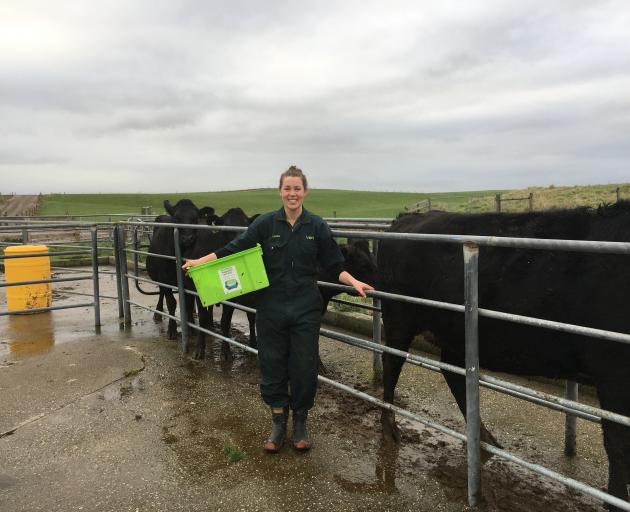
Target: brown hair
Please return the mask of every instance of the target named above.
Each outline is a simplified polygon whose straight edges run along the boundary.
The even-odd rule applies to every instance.
[[[306,191],[308,187],[307,184],[307,179],[302,170],[296,166],[292,164],[286,171],[282,173],[280,177],[279,188],[280,190],[282,187],[283,181],[285,177],[299,177],[302,182],[304,190]]]

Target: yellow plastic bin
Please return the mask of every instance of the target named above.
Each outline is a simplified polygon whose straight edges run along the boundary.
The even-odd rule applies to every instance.
[[[41,283],[6,287],[7,305],[9,312],[39,308],[50,307],[52,303],[52,283]],[[11,259],[4,259],[5,273],[7,283],[26,281],[45,280],[51,279],[50,256],[34,256]],[[21,245],[4,248],[5,256],[14,256],[23,254],[48,253],[48,247],[41,245]]]
[[[262,249],[258,243],[255,247],[209,262],[188,268],[188,274],[193,280],[203,306],[207,307],[222,301],[261,289],[269,286],[269,284],[262,257]]]

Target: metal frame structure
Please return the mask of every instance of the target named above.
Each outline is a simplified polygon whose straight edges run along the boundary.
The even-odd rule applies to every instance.
[[[319,376],[320,382],[336,387],[384,408],[421,423],[467,443],[468,477],[468,499],[470,507],[479,505],[481,498],[481,448],[491,453],[625,510],[630,511],[630,502],[621,500],[600,490],[541,466],[524,460],[507,451],[480,441],[479,387],[482,386],[562,412],[573,419],[577,417],[600,423],[602,418],[630,427],[630,418],[609,411],[579,403],[573,390],[569,399],[543,393],[480,373],[478,349],[478,317],[482,316],[626,343],[630,343],[630,335],[478,308],[478,262],[480,245],[517,248],[622,254],[630,254],[630,243],[580,241],[457,235],[387,233],[361,230],[374,228],[373,222],[353,223],[344,219],[334,228],[348,225],[356,229],[352,231],[332,230],[335,237],[371,239],[376,242],[390,239],[423,242],[446,242],[462,245],[465,268],[465,301],[463,305],[446,303],[420,298],[376,291],[367,293],[374,299],[391,299],[460,312],[465,315],[466,360],[465,369],[390,348],[377,343],[322,328],[321,334],[345,343],[373,351],[376,359],[379,354],[386,352],[402,357],[409,363],[435,371],[446,370],[466,375],[468,417],[465,435],[438,424],[428,419],[387,403],[327,378]],[[179,319],[161,312],[166,317],[176,319],[182,328],[182,350],[188,347],[189,329],[195,329],[253,353],[257,351],[219,333],[205,329],[187,320],[186,312],[180,307]],[[159,226],[174,227],[174,247],[178,247],[178,230],[182,228],[242,231],[246,229],[224,226],[203,226],[160,223]],[[191,291],[182,289],[183,274],[181,268],[183,261],[179,252],[175,257],[178,274],[178,290],[181,304],[186,293],[197,295]],[[568,420],[566,449],[569,453],[574,443],[575,424]],[[321,282],[317,284],[351,292],[351,287]],[[154,312],[158,311],[130,301],[127,293],[123,302]],[[380,336],[380,319],[375,314],[374,336]],[[122,282],[137,278],[125,270],[121,275]],[[247,311],[255,311],[234,303],[227,303],[236,308]],[[122,222],[119,227],[137,225],[132,222]],[[568,384],[568,388],[575,390],[574,384]],[[126,262],[126,256],[119,259]],[[375,304],[373,309],[381,309]],[[383,229],[384,223],[377,226]]]
[[[65,224],[61,226],[57,224],[51,225],[38,225],[38,229],[46,228],[51,229],[58,228],[79,227],[90,230],[90,244],[87,248],[82,246],[48,243],[49,251],[45,253],[25,253],[17,255],[0,255],[0,260],[17,259],[23,258],[48,256],[52,258],[63,256],[85,254],[91,256],[92,274],[83,276],[13,282],[0,281],[0,288],[4,288],[16,286],[23,286],[35,284],[70,282],[89,280],[93,282],[92,302],[62,305],[0,312],[0,316],[5,316],[15,314],[35,313],[85,307],[94,307],[94,324],[98,333],[101,325],[99,277],[98,254],[99,249],[98,242],[98,224],[92,224]],[[17,231],[22,233],[22,244],[12,242],[2,242],[0,245],[6,246],[25,245],[29,240],[28,232],[32,225],[17,225],[1,226],[0,231]],[[75,250],[59,252],[51,251],[50,248],[77,248],[82,250]]]
[[[414,420],[467,443],[468,477],[468,499],[471,506],[478,506],[480,498],[480,448],[583,492],[624,510],[630,511],[630,503],[539,465],[528,462],[506,451],[479,441],[479,385],[488,388],[591,421],[600,422],[602,418],[630,427],[630,418],[577,402],[576,388],[569,384],[569,399],[543,393],[480,373],[478,363],[478,318],[481,316],[630,344],[630,334],[613,332],[484,309],[477,306],[479,245],[533,249],[606,253],[613,254],[630,254],[630,243],[488,237],[481,236],[389,233],[360,230],[369,229],[379,220],[381,229],[389,219],[365,219],[362,224],[353,223],[346,219],[331,219],[331,223],[351,224],[354,230],[348,231],[333,229],[333,235],[339,237],[372,239],[375,251],[380,240],[406,240],[426,243],[437,242],[455,243],[462,246],[465,266],[465,300],[463,305],[440,302],[421,298],[376,291],[367,293],[374,299],[374,340],[380,335],[380,308],[377,301],[381,299],[391,299],[463,313],[465,317],[466,357],[465,369],[424,357],[386,347],[375,341],[370,341],[322,328],[320,334],[354,346],[373,351],[376,359],[384,352],[404,358],[408,363],[435,371],[447,370],[466,376],[468,419],[465,435],[448,428],[433,421],[321,376],[320,381],[410,419]],[[179,293],[180,311],[176,317],[160,312],[163,316],[177,320],[182,330],[182,351],[188,348],[189,329],[196,329],[252,353],[257,351],[232,339],[188,321],[183,300],[186,293],[196,295],[194,291],[183,289],[182,257],[178,250],[173,260],[178,270],[178,287],[155,282],[130,273],[127,264],[127,253],[148,254],[136,248],[128,248],[124,228],[159,225],[152,222],[127,222],[116,223],[113,227],[113,237],[117,282],[119,317],[124,319],[124,326],[131,326],[131,305],[156,313],[156,310],[131,301],[129,295],[129,278],[169,287]],[[95,306],[95,325],[100,324],[99,292],[98,288],[97,233],[98,223],[37,223],[36,228],[90,227],[92,234],[92,254],[95,303],[77,305],[73,307]],[[174,246],[178,248],[179,229],[184,228],[241,231],[245,229],[225,226],[202,226],[159,223],[160,226],[174,227]],[[352,288],[338,284],[320,283],[320,285],[351,292]],[[14,230],[35,228],[30,224],[10,226]],[[230,302],[225,304],[250,312],[255,310]],[[64,309],[67,307],[51,307],[42,310]]]

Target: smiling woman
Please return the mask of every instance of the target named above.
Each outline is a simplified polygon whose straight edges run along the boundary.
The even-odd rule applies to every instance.
[[[186,261],[184,268],[196,265],[251,248],[257,244],[262,246],[264,263],[270,286],[259,292],[256,320],[256,326],[261,374],[261,394],[264,402],[272,409],[272,430],[264,445],[265,452],[276,453],[281,449],[286,437],[289,409],[293,410],[293,447],[299,451],[309,450],[312,443],[306,427],[308,411],[313,407],[316,393],[322,299],[316,283],[319,267],[338,277],[339,281],[353,287],[364,298],[366,290],[372,290],[371,286],[359,281],[343,269],[344,258],[325,220],[302,207],[308,191],[306,177],[297,166],[292,166],[280,176],[279,191],[283,206],[278,210],[262,214],[248,227],[247,231],[224,247],[199,259]]]

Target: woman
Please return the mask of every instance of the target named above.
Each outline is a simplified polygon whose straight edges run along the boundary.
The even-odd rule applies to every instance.
[[[322,300],[316,282],[318,265],[339,276],[339,281],[352,287],[365,298],[365,290],[374,290],[371,286],[357,280],[343,269],[344,258],[325,221],[303,208],[303,202],[308,190],[306,177],[299,168],[292,166],[281,175],[279,189],[283,208],[259,216],[244,233],[222,248],[197,260],[189,260],[184,264],[183,269],[250,248],[259,242],[263,250],[263,259],[271,286],[262,290],[257,309],[256,326],[261,374],[261,394],[264,402],[272,409],[272,430],[263,448],[268,452],[277,453],[283,445],[286,435],[289,407],[293,412],[293,446],[300,451],[308,451],[312,444],[306,425],[308,411],[313,405],[316,392]]]

